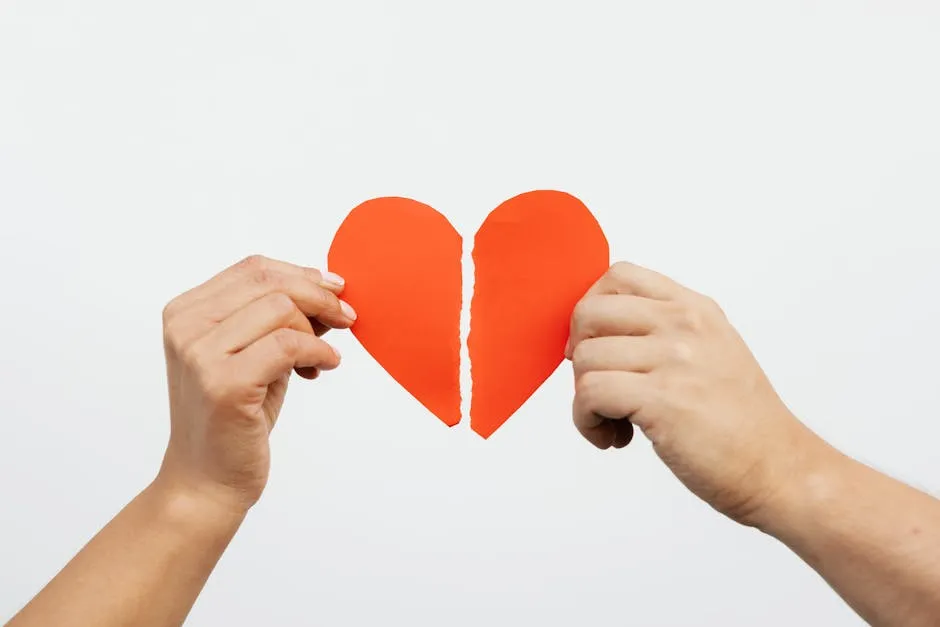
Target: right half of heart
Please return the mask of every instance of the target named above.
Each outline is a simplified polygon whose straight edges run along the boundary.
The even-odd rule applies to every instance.
[[[534,191],[514,197],[493,210],[476,233],[473,252],[475,275],[468,342],[472,379],[471,428],[485,438],[495,432],[539,387],[563,360],[572,309],[588,289],[606,270],[609,264],[608,243],[596,219],[581,201],[566,193],[555,191]]]
[[[475,235],[472,257],[475,269],[468,344],[472,384],[470,412],[472,430],[487,439],[516,412],[562,362],[573,306],[610,265],[607,239],[595,218],[580,200],[564,192],[543,190],[525,193],[507,200],[491,212]],[[359,314],[352,332],[389,374],[448,426],[459,422],[459,336],[461,239],[442,215],[427,205],[401,197],[369,200],[353,210],[336,233],[329,254],[329,268],[348,280],[344,296]]]

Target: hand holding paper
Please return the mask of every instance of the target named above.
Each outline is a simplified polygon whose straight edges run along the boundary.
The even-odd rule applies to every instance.
[[[319,337],[330,328],[347,328],[356,315],[338,296],[343,280],[316,270],[255,256],[248,258],[173,300],[164,311],[164,334],[171,417],[170,439],[158,477],[116,516],[10,623],[11,627],[94,625],[104,627],[129,625],[153,627],[182,624],[212,569],[267,483],[270,461],[268,437],[278,417],[292,369],[309,379],[339,364],[339,355]]]

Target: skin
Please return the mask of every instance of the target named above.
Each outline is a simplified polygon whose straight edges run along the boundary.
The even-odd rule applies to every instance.
[[[250,508],[258,500],[267,482],[270,459],[268,437],[277,420],[292,370],[309,379],[338,365],[341,357],[318,336],[330,328],[350,327],[356,314],[336,296],[343,288],[339,280],[316,270],[252,256],[172,301],[164,310],[164,334],[171,413],[171,433],[165,457],[156,479],[115,517],[10,623],[8,627],[134,626],[159,627],[182,624],[210,574]]]
[[[731,519],[759,529],[781,540],[821,575],[863,619],[876,626],[929,626],[940,622],[940,501],[840,454],[803,425],[783,404],[750,351],[715,302],[649,270],[618,262],[590,290],[574,310],[567,353],[575,374],[574,422],[581,433],[598,448],[626,447],[636,426],[650,439],[658,456],[692,492]]]
[[[624,448],[638,426],[670,469],[693,493],[733,520],[757,528],[781,540],[822,575],[859,614],[874,626],[935,624],[940,616],[940,502],[840,454],[798,421],[785,406],[739,335],[713,301],[649,270],[619,262],[596,283],[574,310],[567,352],[575,374],[574,423],[585,438],[599,448]],[[343,281],[312,269],[252,256],[176,299],[163,312],[171,413],[171,436],[164,461],[155,480],[88,544],[7,626],[180,626],[220,556],[266,485],[270,458],[268,435],[276,423],[292,370],[308,379],[339,365],[339,355],[318,337],[328,329],[349,327],[356,314],[338,298]]]

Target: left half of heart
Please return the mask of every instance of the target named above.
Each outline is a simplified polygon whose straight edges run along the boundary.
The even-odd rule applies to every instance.
[[[462,304],[462,238],[445,217],[430,206],[408,198],[386,197],[367,201],[351,211],[336,234],[329,251],[328,266],[347,280],[343,298],[352,304],[359,315],[352,331],[364,348],[398,383],[449,427],[458,424],[461,418],[460,369],[460,319]]]

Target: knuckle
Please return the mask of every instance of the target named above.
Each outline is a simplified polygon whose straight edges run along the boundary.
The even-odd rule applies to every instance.
[[[290,332],[285,328],[274,331],[272,336],[278,351],[283,356],[289,358],[294,358],[297,354],[299,350],[299,343],[296,335]]]
[[[164,346],[168,349],[178,352],[180,348],[178,340],[177,325],[172,322],[168,321],[163,324],[163,336]]]
[[[215,372],[205,373],[202,378],[201,385],[204,395],[212,404],[219,405],[223,405],[232,399],[234,394],[235,389],[230,378],[225,376],[216,370]]]
[[[703,308],[712,315],[718,317],[723,318],[725,317],[725,313],[723,309],[717,301],[711,297],[707,296],[702,296]]]
[[[288,295],[280,292],[276,292],[266,296],[266,305],[278,319],[284,319],[293,315],[296,309],[294,302]]]
[[[173,299],[165,305],[162,311],[162,321],[165,328],[170,320],[175,316],[178,304],[176,299]]]
[[[179,320],[174,318],[164,323],[163,332],[164,347],[168,350],[172,351],[174,354],[181,355],[185,353],[183,324]]]
[[[581,374],[575,381],[575,394],[583,400],[590,399],[594,392],[597,388],[599,383],[599,373],[592,371]]]
[[[316,268],[307,267],[303,269],[303,271],[306,277],[310,280],[314,282],[319,282],[322,278],[322,274],[320,270]]]
[[[682,340],[676,340],[669,343],[668,348],[668,357],[673,363],[686,364],[693,362],[694,351],[690,343]]]
[[[262,285],[267,285],[276,284],[278,276],[272,267],[268,258],[260,255],[251,255],[240,262],[239,265],[247,277],[253,282]]]
[[[691,331],[700,331],[704,325],[704,317],[700,309],[696,308],[686,308],[681,319],[682,325],[687,329]]]
[[[572,356],[571,360],[575,367],[577,367],[583,363],[585,359],[585,353],[587,349],[585,347],[585,341],[582,341],[576,344],[572,352]]]
[[[589,360],[591,352],[591,343],[589,338],[576,344],[572,352],[572,364],[576,371],[582,371],[587,364]]]
[[[673,313],[673,316],[676,326],[682,330],[694,332],[700,331],[704,325],[704,316],[702,311],[699,307],[682,304],[676,307]]]
[[[572,323],[575,328],[581,329],[588,328],[594,307],[593,300],[590,296],[579,301],[575,306],[572,315]]]
[[[264,267],[267,263],[267,259],[263,255],[257,254],[252,254],[241,260],[237,265],[241,269],[249,271]]]
[[[633,274],[634,266],[626,261],[620,261],[613,264],[609,269],[609,275],[617,281],[622,283],[628,281]]]
[[[254,283],[264,286],[268,286],[274,284],[276,280],[275,274],[268,268],[261,266],[253,268],[249,276]]]

